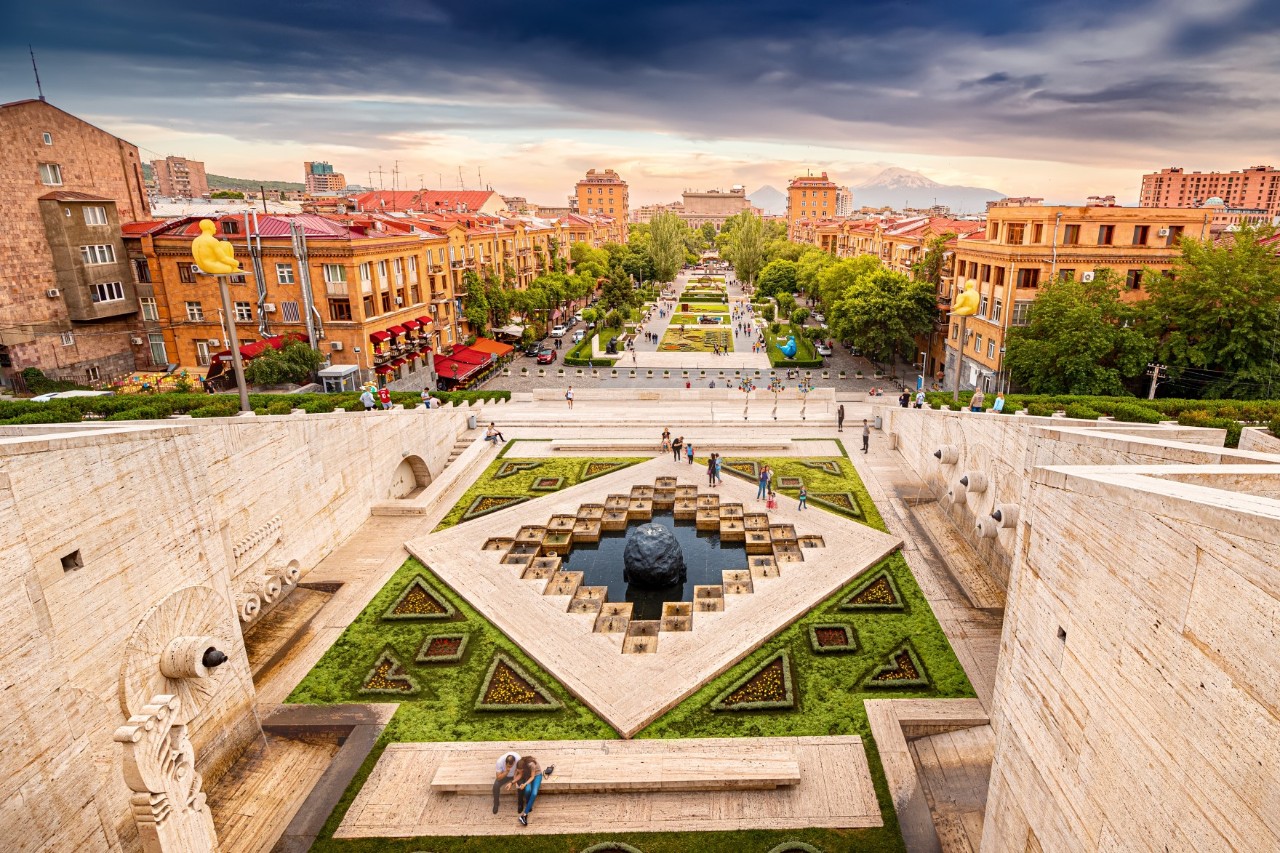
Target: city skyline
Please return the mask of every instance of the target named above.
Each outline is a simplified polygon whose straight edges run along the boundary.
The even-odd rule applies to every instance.
[[[423,5],[265,8],[232,3],[215,15],[198,8],[54,4],[16,9],[0,43],[0,101],[36,95],[26,44],[34,45],[48,101],[139,145],[148,160],[173,155],[204,161],[211,172],[245,178],[301,181],[303,160],[328,160],[353,183],[390,186],[397,159],[400,188],[476,186],[560,206],[586,168],[615,168],[632,187],[633,205],[672,200],[685,188],[771,185],[781,190],[794,175],[825,170],[839,183],[855,186],[890,165],[920,171],[934,180],[1070,202],[1098,193],[1136,204],[1142,173],[1168,166],[1228,170],[1275,161],[1278,58],[1268,49],[1280,27],[1280,10],[1259,0],[1235,0],[1209,8],[1179,1],[1126,6],[1087,2],[1059,10],[1000,2],[976,11],[935,3],[860,2],[837,8],[774,9],[768,3],[603,9],[572,4],[549,10],[504,3],[478,10]]]

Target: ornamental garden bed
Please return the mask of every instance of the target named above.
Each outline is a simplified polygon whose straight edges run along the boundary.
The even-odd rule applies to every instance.
[[[564,481],[564,477],[539,477],[530,487],[530,491],[545,492],[549,492],[556,491],[562,488]]]
[[[497,470],[493,475],[495,479],[504,479],[526,471],[532,471],[542,466],[540,462],[524,460],[510,460],[502,462]]]
[[[796,705],[792,679],[790,657],[786,651],[782,651],[750,671],[721,694],[711,705],[713,711],[744,711],[792,709]]]
[[[847,597],[840,602],[839,609],[847,611],[880,612],[899,612],[905,608],[902,596],[890,572],[882,570],[873,573],[859,583]]]
[[[808,496],[809,502],[855,518],[862,518],[862,512],[857,499],[849,492],[810,492]]]
[[[811,649],[816,653],[851,653],[860,651],[856,631],[853,626],[841,623],[819,623],[809,625],[808,632]]]
[[[927,688],[931,686],[922,661],[909,641],[904,641],[889,657],[889,661],[873,669],[861,686],[871,689],[910,689]]]
[[[467,652],[467,644],[471,639],[471,634],[434,634],[423,640],[414,659],[414,663],[458,663]]]
[[[386,646],[362,682],[359,693],[371,695],[409,695],[417,692],[420,688],[416,680],[408,673],[391,648]]]
[[[501,510],[505,509],[523,502],[529,500],[529,495],[479,495],[471,502],[461,516],[461,521],[468,521]]]
[[[430,586],[422,575],[417,575],[404,589],[392,605],[383,615],[384,620],[445,620],[453,618],[456,614],[456,610],[444,595]]]
[[[494,657],[480,690],[474,708],[478,711],[555,711],[562,705],[510,658],[500,653]]]

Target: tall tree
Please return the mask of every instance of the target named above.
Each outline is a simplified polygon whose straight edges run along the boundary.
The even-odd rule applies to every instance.
[[[1003,366],[1010,371],[1012,381],[1034,393],[1096,395],[1126,395],[1125,381],[1143,372],[1153,350],[1153,342],[1137,325],[1139,309],[1123,301],[1124,281],[1110,269],[1095,270],[1094,281],[1058,280],[1046,284],[1028,310],[1028,324],[1010,329]]]
[[[762,219],[749,212],[744,212],[731,217],[730,221],[737,220],[730,231],[726,249],[721,251],[732,264],[737,278],[749,284],[754,282],[765,263],[765,229]]]
[[[846,290],[860,278],[881,268],[880,260],[871,254],[837,260],[829,254],[816,249],[811,249],[803,254],[797,264],[797,287],[811,296],[816,295],[828,315],[834,314],[838,303],[844,296]]]
[[[649,254],[656,280],[660,282],[671,282],[686,261],[686,233],[688,229],[683,220],[673,213],[664,212],[651,219],[649,233]]]
[[[797,265],[794,261],[786,260],[775,260],[770,262],[764,267],[759,276],[757,290],[761,296],[776,296],[783,293],[789,294],[795,291],[797,276]]]
[[[855,278],[832,308],[832,315],[827,318],[829,325],[840,338],[853,340],[867,355],[877,360],[893,361],[900,356],[911,357],[915,351],[915,337],[926,333],[932,328],[936,315],[936,294],[930,284],[913,280],[904,274],[882,268],[876,268]]]
[[[1280,267],[1274,227],[1242,228],[1223,243],[1183,238],[1181,255],[1167,274],[1157,276],[1148,285],[1147,319],[1158,336],[1157,359],[1169,366],[1171,377],[1202,380],[1204,396],[1255,397],[1280,397],[1280,372],[1275,361],[1280,355]]]

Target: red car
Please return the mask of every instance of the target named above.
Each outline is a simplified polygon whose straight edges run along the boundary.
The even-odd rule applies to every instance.
[[[539,364],[553,364],[556,360],[556,351],[548,347],[544,347],[537,353],[536,362]]]

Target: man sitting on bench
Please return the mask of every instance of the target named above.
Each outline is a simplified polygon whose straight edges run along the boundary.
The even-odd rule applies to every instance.
[[[492,787],[493,801],[493,814],[497,814],[499,809],[499,802],[501,791],[516,777],[516,767],[521,757],[518,753],[509,751],[498,758],[496,765],[496,776]],[[521,804],[518,797],[517,812],[521,811]]]

